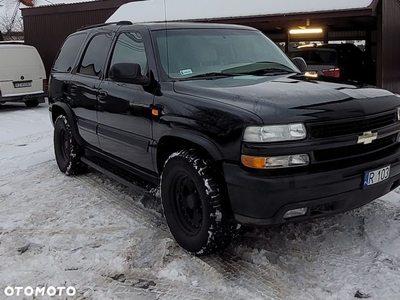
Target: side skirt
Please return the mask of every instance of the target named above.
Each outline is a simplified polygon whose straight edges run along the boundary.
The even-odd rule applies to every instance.
[[[113,158],[97,150],[86,148],[85,155],[81,159],[85,164],[130,188],[140,193],[149,194],[149,190],[158,186],[159,182],[159,177],[155,173],[153,174],[143,171],[122,161]]]

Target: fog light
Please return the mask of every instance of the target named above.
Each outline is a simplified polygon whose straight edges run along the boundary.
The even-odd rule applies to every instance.
[[[295,217],[302,216],[306,214],[308,210],[308,208],[298,208],[300,209],[295,209],[287,211],[283,217],[285,219],[287,219]]]
[[[397,119],[400,120],[400,108],[397,108]]]

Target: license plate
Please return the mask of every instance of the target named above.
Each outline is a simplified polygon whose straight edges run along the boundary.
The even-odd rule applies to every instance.
[[[390,166],[387,166],[380,169],[372,171],[365,173],[364,180],[364,187],[373,185],[386,180],[389,178],[390,174]]]
[[[31,87],[31,84],[33,83],[29,82],[17,82],[19,83],[14,83],[14,87],[16,88]]]

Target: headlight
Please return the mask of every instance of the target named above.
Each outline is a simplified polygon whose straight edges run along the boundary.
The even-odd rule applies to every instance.
[[[399,120],[400,122],[400,108],[397,108],[397,120]],[[400,97],[400,96],[399,95],[399,97]]]
[[[275,142],[297,140],[301,140],[306,138],[307,134],[306,129],[304,125],[299,123],[299,124],[278,125],[257,127],[253,126],[246,128],[243,140],[246,142]]]

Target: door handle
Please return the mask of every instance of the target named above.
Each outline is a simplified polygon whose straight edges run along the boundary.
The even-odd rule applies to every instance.
[[[103,104],[107,103],[107,101],[108,93],[104,91],[100,91],[102,92],[98,92],[100,93],[98,94],[97,99],[99,103],[103,103]]]
[[[71,95],[74,95],[75,97],[77,90],[77,86],[75,85],[71,85],[70,90]]]

